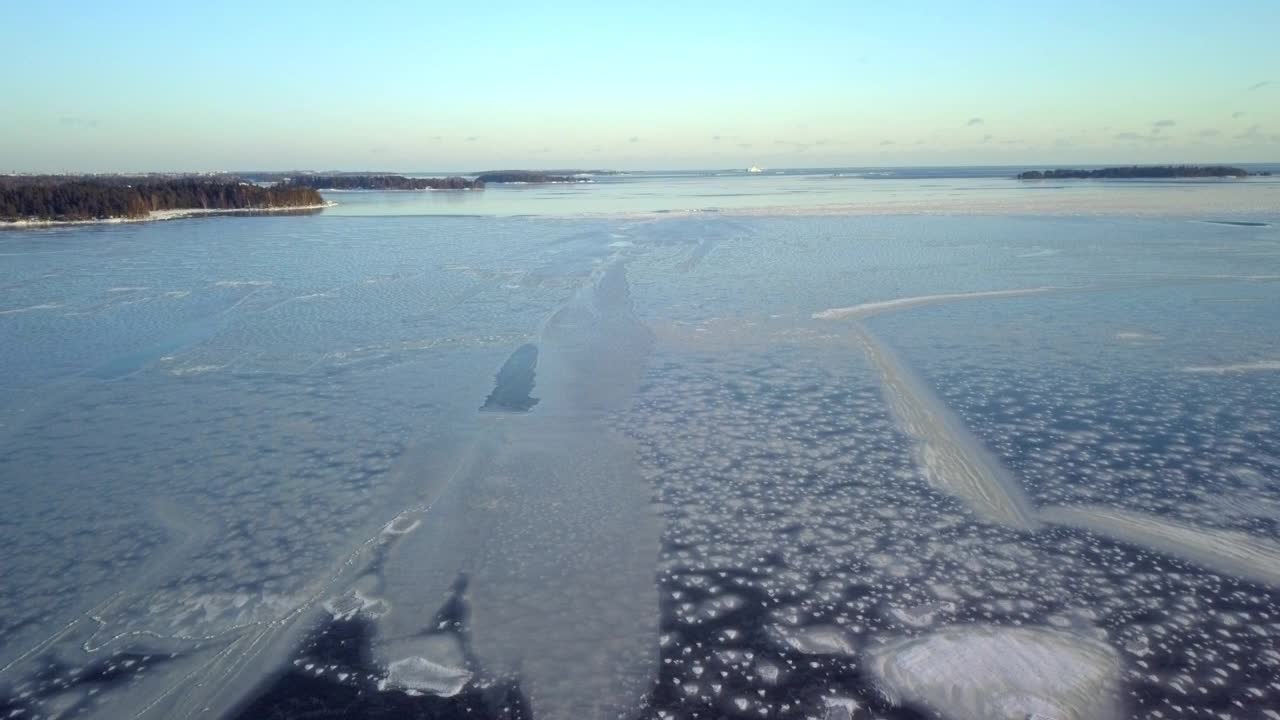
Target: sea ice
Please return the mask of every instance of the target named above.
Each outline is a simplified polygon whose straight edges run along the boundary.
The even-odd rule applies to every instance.
[[[959,498],[982,517],[1018,529],[1035,529],[1038,525],[1033,509],[1016,480],[981,444],[947,408],[939,398],[882,344],[863,328],[857,327],[855,331],[873,364],[880,372],[889,404],[903,431],[916,441],[918,458],[928,481],[940,490]]]
[[[853,306],[826,309],[812,314],[813,319],[833,320],[846,319],[861,319],[886,312],[905,309],[920,306],[960,300],[1018,296],[1048,292],[1055,289],[1050,287],[1016,289],[916,296],[864,303]]]
[[[1116,691],[1120,665],[1117,655],[1107,644],[1070,633],[1043,628],[1009,628],[990,626],[954,626],[926,636],[893,642],[868,653],[868,667],[892,701],[925,704],[951,720],[1026,720],[1030,718],[1052,718],[1056,720],[1110,720],[1121,715]]]
[[[1041,517],[1048,522],[1078,527],[1173,555],[1216,571],[1280,587],[1280,544],[1239,531],[1200,528],[1139,512],[1100,507],[1052,507],[1042,510]]]

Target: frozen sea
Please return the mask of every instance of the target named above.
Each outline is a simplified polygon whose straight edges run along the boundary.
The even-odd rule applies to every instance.
[[[219,217],[0,233],[0,718],[501,718],[505,719],[924,718],[971,719],[1280,718],[1280,180],[1016,183],[1006,169],[645,174],[567,185],[492,187],[482,192],[329,193],[339,205],[311,215]]]

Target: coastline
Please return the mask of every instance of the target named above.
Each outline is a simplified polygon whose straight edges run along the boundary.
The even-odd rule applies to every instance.
[[[338,205],[333,200],[321,204],[298,206],[258,208],[227,208],[223,209],[193,208],[151,211],[147,217],[129,218],[108,218],[85,220],[24,220],[8,221],[0,220],[0,230],[10,229],[14,230],[35,229],[71,226],[110,224],[137,223],[171,220],[213,215],[256,213],[271,214],[321,210]]]

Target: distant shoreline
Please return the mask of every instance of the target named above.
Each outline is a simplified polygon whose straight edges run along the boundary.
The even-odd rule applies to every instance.
[[[1162,179],[1201,178],[1245,178],[1251,175],[1247,170],[1239,167],[1222,165],[1166,165],[1162,166],[1142,166],[1110,167],[1094,169],[1066,168],[1047,170],[1032,170],[1021,172],[1014,177],[1019,180],[1111,179]],[[1257,175],[1270,175],[1270,172],[1261,172]]]
[[[16,230],[71,226],[155,222],[213,215],[259,213],[287,213],[320,210],[338,205],[331,200],[324,203],[300,206],[283,206],[252,208],[197,208],[175,209],[152,211],[145,217],[120,217],[79,220],[57,220],[39,219],[17,220],[0,220],[0,230],[12,229]]]

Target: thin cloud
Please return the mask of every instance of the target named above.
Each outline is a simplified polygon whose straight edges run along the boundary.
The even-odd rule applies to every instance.
[[[776,139],[773,144],[776,146],[790,147],[793,152],[805,152],[811,146],[807,143],[805,143],[783,139]]]
[[[1241,133],[1234,136],[1238,139],[1244,139],[1249,137],[1260,136],[1261,132],[1261,126],[1258,124],[1254,124]]]
[[[980,125],[984,123],[984,119],[981,117],[972,117],[967,121],[966,125],[970,127]]]
[[[1237,111],[1232,113],[1231,117],[1238,120],[1246,115],[1246,113],[1242,111]]]
[[[1220,130],[1210,128],[1199,131],[1198,136],[1204,138],[1215,137],[1220,135]]]
[[[1248,87],[1247,91],[1251,92],[1267,87],[1272,84],[1272,81],[1268,80],[1256,83]]]
[[[1152,126],[1158,128],[1165,128],[1172,127],[1176,126],[1176,122],[1171,119],[1161,119],[1163,120],[1158,120],[1152,123]]]
[[[1263,132],[1261,125],[1255,123],[1241,133],[1233,136],[1234,139],[1253,143],[1275,143],[1280,142],[1280,134],[1267,134]]]
[[[738,147],[742,149],[750,149],[754,146],[750,143],[740,143],[739,142]]]
[[[894,145],[896,141],[890,140],[883,140],[878,144],[882,147]]]
[[[474,142],[480,140],[479,136],[468,136],[466,139],[467,142]]]
[[[981,141],[982,143],[986,143],[990,142],[993,138],[994,136],[990,134],[985,134]]]
[[[639,136],[631,136],[629,140],[630,143],[636,143],[640,142],[640,140]]]
[[[1113,136],[1114,140],[1125,142],[1143,142],[1148,143],[1168,141],[1170,138],[1158,134],[1158,129],[1154,129],[1151,134],[1142,134],[1134,132],[1122,132]]]

